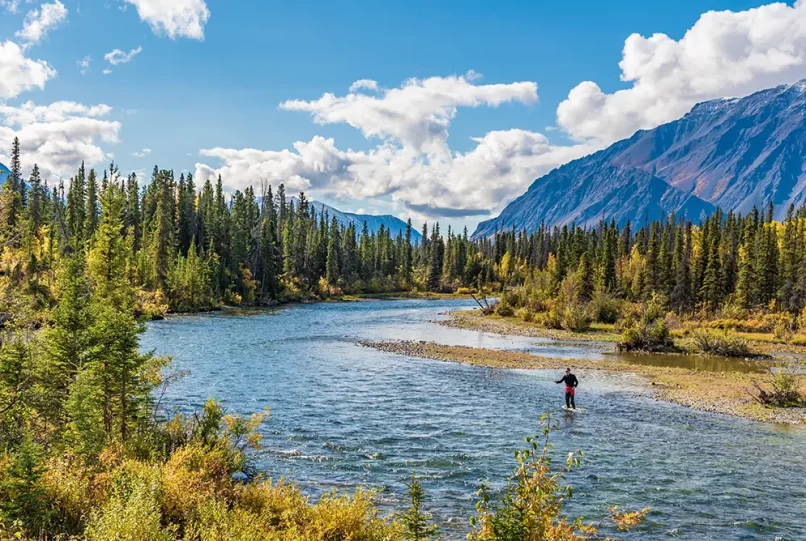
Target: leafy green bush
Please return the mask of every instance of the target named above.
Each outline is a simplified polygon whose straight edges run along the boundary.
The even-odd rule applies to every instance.
[[[664,317],[664,302],[653,294],[653,299],[642,309],[638,307],[632,307],[624,313],[623,317],[618,326],[623,331],[621,340],[617,345],[617,350],[623,351],[669,352],[677,350]]]
[[[781,364],[773,373],[768,389],[756,381],[752,382],[758,393],[753,397],[763,405],[773,407],[806,407],[806,396],[802,390],[804,377],[799,362]]]
[[[90,517],[85,536],[87,541],[170,541],[174,538],[161,524],[160,500],[161,498],[157,476],[153,475],[148,478],[137,478],[131,481],[131,486],[121,485],[113,495],[101,508],[94,511]]]
[[[588,307],[589,312],[593,320],[602,323],[616,323],[619,317],[623,303],[611,293],[598,289],[594,293]]]
[[[780,320],[775,323],[773,330],[773,334],[776,339],[787,343],[791,342],[794,337],[795,331],[795,322],[792,320]]]
[[[505,302],[501,301],[497,305],[495,309],[495,313],[502,317],[511,317],[515,315],[515,311],[513,307]]]
[[[535,317],[534,313],[531,309],[527,308],[521,308],[514,314],[519,318],[525,322],[530,322],[534,321]]]
[[[692,335],[695,345],[700,352],[727,357],[744,357],[750,355],[750,350],[747,341],[726,330],[723,332],[718,332],[708,329],[698,329]]]
[[[623,332],[621,340],[617,345],[618,351],[668,352],[677,350],[666,323],[664,320],[657,320],[652,322],[639,321],[626,327]]]
[[[590,329],[591,321],[590,315],[586,307],[578,303],[575,303],[565,306],[562,315],[562,328],[575,332],[583,332]]]
[[[557,301],[551,304],[548,310],[540,314],[538,318],[539,323],[547,328],[560,330],[563,329],[563,310]]]
[[[477,505],[477,514],[470,519],[474,529],[468,537],[469,541],[501,541],[505,540],[546,541],[580,541],[586,539],[598,539],[598,525],[586,524],[581,516],[571,521],[562,514],[564,505],[572,498],[572,487],[564,485],[565,476],[580,466],[581,453],[570,453],[562,466],[556,467],[553,462],[550,434],[556,427],[550,416],[544,415],[541,419],[543,427],[543,438],[527,438],[528,447],[516,453],[517,465],[515,471],[503,488],[495,492],[484,484],[479,491],[480,500]],[[631,513],[619,513],[616,508],[611,508],[611,519],[619,531],[626,531],[638,525],[645,517],[649,509]]]
[[[412,541],[428,541],[436,538],[439,532],[439,528],[432,520],[432,516],[428,513],[422,510],[422,505],[424,497],[424,492],[416,476],[413,474],[411,480],[408,486],[408,492],[411,503],[411,507],[404,513],[399,516],[400,521],[405,529],[403,533],[403,538]]]
[[[797,321],[797,325],[800,332],[805,333],[806,333],[806,307],[804,307],[799,316]]]

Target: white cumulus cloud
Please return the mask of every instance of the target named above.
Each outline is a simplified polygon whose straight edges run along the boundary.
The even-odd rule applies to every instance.
[[[221,160],[222,166],[213,167],[205,163],[196,163],[196,176],[200,182],[221,175],[227,187],[240,189],[266,181],[276,186],[283,181],[290,191],[311,191],[334,198],[371,198],[388,196],[420,216],[438,217],[487,216],[499,210],[510,200],[520,194],[538,177],[561,164],[590,152],[593,148],[585,145],[567,146],[553,146],[543,135],[522,130],[493,131],[477,140],[474,150],[444,160],[431,158],[411,149],[385,143],[368,152],[337,149],[334,139],[317,136],[310,141],[294,143],[293,150],[273,151],[217,148],[201,150],[202,156]]]
[[[46,178],[55,179],[60,177],[69,178],[83,161],[89,166],[103,163],[112,156],[99,146],[104,143],[117,143],[120,127],[118,122],[104,119],[112,109],[104,104],[89,106],[74,102],[61,101],[41,107],[29,101],[17,107],[0,104],[0,161],[8,161],[8,156],[2,154],[9,151],[14,137],[19,137],[21,145],[21,155],[24,172],[28,173],[34,164],[38,164]]]
[[[378,95],[369,95],[352,91],[343,97],[328,92],[316,101],[292,100],[283,103],[279,106],[285,110],[309,112],[318,124],[346,123],[358,129],[367,137],[377,137],[398,142],[419,151],[434,153],[444,153],[447,149],[448,128],[459,107],[497,106],[510,102],[529,104],[537,102],[537,84],[533,82],[517,82],[509,84],[476,85],[467,76],[449,76],[424,79],[409,79],[400,88],[386,89]]]
[[[140,151],[134,152],[132,155],[137,158],[142,158],[146,157],[150,155],[152,151],[150,148],[145,148]]]
[[[649,37],[633,34],[625,42],[620,68],[622,80],[632,84],[629,88],[610,93],[604,92],[595,82],[585,81],[576,86],[557,109],[557,124],[575,139],[594,139],[606,143],[630,136],[638,129],[648,129],[680,117],[698,102],[726,96],[742,97],[756,91],[806,77],[806,0],[799,0],[791,7],[783,3],[774,3],[743,11],[707,12],[677,41],[664,34],[655,34]]]
[[[12,41],[0,42],[0,99],[11,99],[23,92],[36,88],[43,89],[47,81],[56,76],[56,72],[46,61],[28,59],[21,47]]]
[[[585,81],[573,88],[557,110],[557,127],[576,140],[576,144],[554,144],[542,134],[519,129],[495,130],[473,139],[477,146],[465,153],[453,152],[448,145],[450,124],[461,107],[498,106],[505,103],[530,104],[537,102],[537,83],[529,82],[484,85],[474,71],[461,76],[410,79],[397,88],[383,89],[371,78],[356,81],[345,96],[326,93],[316,100],[289,100],[279,105],[282,110],[307,112],[317,124],[349,124],[375,143],[371,150],[361,151],[339,149],[334,140],[318,136],[285,150],[270,150],[214,148],[200,151],[206,159],[195,168],[200,180],[221,175],[226,184],[237,189],[266,180],[274,184],[285,182],[290,190],[307,190],[334,198],[390,197],[394,204],[422,217],[469,217],[495,214],[539,177],[553,169],[633,134],[637,129],[648,129],[683,116],[696,102],[727,96],[742,96],[769,87],[806,78],[806,0],[797,0],[792,7],[779,2],[740,12],[707,12],[678,41],[660,33],[646,38],[635,33],[626,39],[619,68],[628,88],[607,94],[595,82]]]
[[[333,138],[317,136],[306,142],[296,142],[291,149],[275,151],[271,150],[215,148],[202,150],[201,155],[221,162],[217,167],[202,163],[196,164],[196,175],[200,182],[221,176],[227,186],[240,189],[266,181],[275,185],[284,182],[290,191],[306,190],[333,198],[361,199],[389,196],[395,204],[404,206],[410,214],[427,217],[467,217],[492,215],[527,188],[537,177],[566,162],[595,150],[595,145],[556,146],[541,134],[519,129],[494,131],[475,139],[476,147],[465,153],[452,153],[447,144],[449,125],[460,107],[496,106],[509,102],[531,104],[537,101],[537,84],[530,82],[483,85],[475,83],[479,76],[472,72],[472,76],[434,77],[422,80],[411,79],[398,88],[384,90],[377,97],[354,93],[357,89],[378,88],[364,80],[353,83],[350,94],[343,97],[327,94],[313,102],[295,100],[282,103],[281,108],[310,112],[318,123],[346,123],[358,129],[368,138],[382,139],[372,150],[360,151],[338,149]]]
[[[369,198],[387,196],[413,213],[423,216],[487,216],[523,191],[539,175],[585,151],[580,147],[556,147],[542,135],[522,130],[496,131],[475,140],[477,147],[464,154],[451,152],[447,142],[449,125],[460,107],[498,106],[511,101],[529,105],[537,101],[537,84],[532,82],[481,85],[475,82],[479,77],[472,72],[468,75],[408,80],[397,88],[380,90],[376,82],[366,79],[355,82],[346,96],[326,94],[316,101],[291,100],[280,105],[282,109],[309,112],[317,123],[346,123],[358,129],[369,139],[381,139],[372,150],[360,151],[339,149],[333,139],[317,136],[308,141],[297,141],[292,149],[274,150],[213,148],[201,150],[200,155],[220,162],[216,167],[203,162],[196,165],[196,174],[200,181],[221,176],[227,186],[240,189],[266,181],[276,185],[282,182],[292,191],[307,190],[334,198]],[[359,89],[378,91],[378,95],[358,94]]]
[[[66,21],[68,13],[67,9],[61,1],[57,0],[53,3],[45,3],[41,5],[39,9],[35,9],[28,12],[24,20],[22,29],[16,33],[16,36],[24,40],[27,44],[32,45],[39,43],[47,34],[51,30],[57,27]]]
[[[140,19],[150,25],[154,33],[174,39],[184,37],[199,40],[204,40],[205,26],[209,19],[210,13],[205,0],[124,0],[136,7]]]

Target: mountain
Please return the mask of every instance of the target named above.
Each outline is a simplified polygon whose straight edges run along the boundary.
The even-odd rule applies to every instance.
[[[377,233],[381,226],[390,231],[392,238],[394,238],[400,233],[405,236],[406,228],[406,222],[392,215],[376,215],[349,213],[341,211],[333,207],[317,201],[310,201],[310,205],[319,214],[326,212],[332,220],[334,216],[338,222],[346,226],[354,224],[359,235],[362,230],[365,220],[371,233]],[[413,243],[419,243],[421,239],[421,234],[413,227],[411,237]],[[299,203],[296,198],[291,198],[295,205]]]
[[[0,163],[0,185],[4,184],[6,179],[10,173],[10,171],[4,164]]]
[[[758,92],[744,98],[719,99],[698,104],[682,118],[651,130],[644,130],[601,151],[569,163],[536,180],[525,194],[508,205],[497,218],[481,223],[474,234],[475,238],[489,236],[499,229],[517,228],[532,231],[543,221],[548,225],[576,224],[590,226],[596,224],[603,215],[622,224],[628,220],[641,223],[647,218],[651,220],[673,212],[694,219],[720,208],[744,213],[773,201],[776,217],[782,219],[791,203],[797,207],[806,202],[806,80]]]

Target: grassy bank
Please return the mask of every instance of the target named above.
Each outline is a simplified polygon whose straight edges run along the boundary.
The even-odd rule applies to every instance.
[[[550,329],[535,321],[524,321],[517,317],[503,317],[497,314],[484,315],[478,310],[461,310],[450,313],[450,319],[441,321],[443,325],[504,335],[512,335],[547,338],[576,342],[582,345],[586,343],[604,343],[616,345],[623,337],[616,329],[616,324],[593,323],[589,331],[577,332],[560,329]],[[787,354],[806,355],[806,336],[797,335],[787,342],[778,338],[772,333],[733,332],[735,336],[747,341],[751,354],[757,356],[764,356],[777,353]],[[683,351],[691,351],[693,341],[685,329],[674,329],[671,333],[677,346]]]
[[[759,421],[792,424],[806,424],[806,408],[773,408],[765,407],[755,401],[750,394],[754,380],[763,386],[771,383],[772,376],[768,374],[719,373],[717,382],[714,378],[702,378],[702,372],[679,368],[653,367],[614,361],[573,360],[572,364],[577,375],[583,380],[587,371],[603,371],[635,373],[643,377],[649,391],[655,399],[675,403],[698,410],[735,416]],[[522,352],[442,345],[433,343],[402,341],[386,341],[382,342],[364,342],[362,345],[386,352],[441,361],[503,369],[541,369],[562,370],[569,364],[568,360],[544,357]],[[806,393],[806,386],[802,386],[802,391]]]

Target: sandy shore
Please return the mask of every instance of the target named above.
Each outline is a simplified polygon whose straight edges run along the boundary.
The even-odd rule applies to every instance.
[[[745,374],[733,372],[715,373],[715,377],[704,378],[702,372],[688,369],[647,366],[614,361],[573,360],[574,371],[583,378],[585,371],[605,371],[634,373],[640,375],[646,383],[648,392],[657,400],[668,401],[698,410],[735,416],[765,422],[799,425],[806,425],[806,408],[767,408],[756,402],[750,394],[754,380],[764,386],[772,376],[765,374]],[[396,341],[362,342],[361,345],[386,352],[408,356],[435,360],[504,369],[542,369],[563,370],[568,364],[568,360],[549,358],[522,352],[442,345],[428,342]]]

